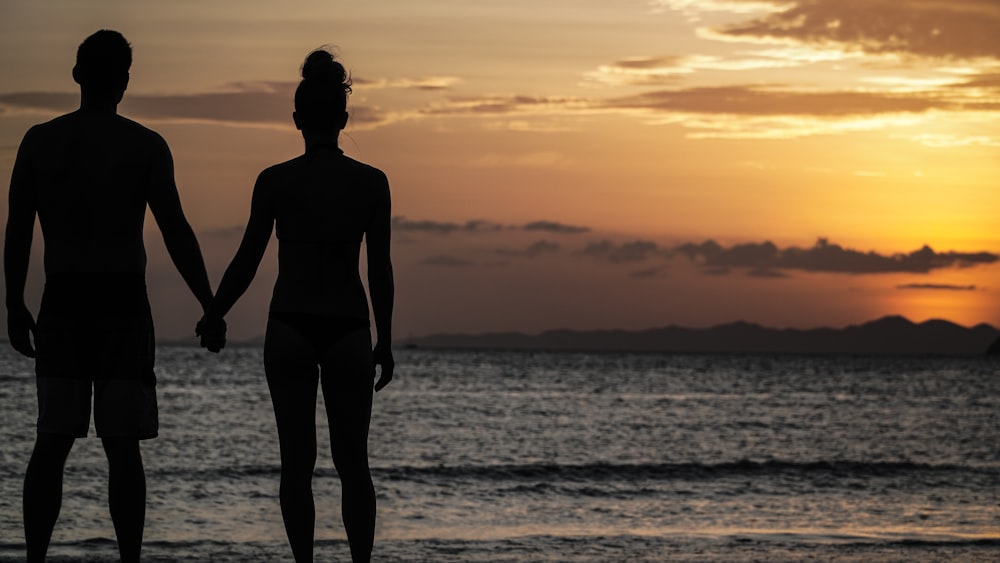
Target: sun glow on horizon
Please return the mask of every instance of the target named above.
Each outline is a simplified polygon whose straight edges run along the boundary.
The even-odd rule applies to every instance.
[[[845,325],[890,315],[1000,326],[1000,272],[994,262],[957,263],[950,254],[1000,255],[1000,158],[1000,47],[994,39],[1000,16],[980,0],[958,0],[957,9],[916,1],[762,0],[542,3],[519,0],[496,6],[433,0],[416,5],[402,0],[346,6],[297,5],[280,13],[268,2],[166,3],[144,6],[111,0],[92,10],[64,0],[41,3],[9,3],[0,8],[0,72],[0,176],[8,178],[20,137],[30,125],[75,108],[78,94],[69,73],[77,44],[97,27],[119,28],[134,45],[132,82],[121,112],[163,134],[173,150],[181,198],[216,273],[230,259],[245,221],[254,178],[261,169],[301,153],[302,140],[291,124],[292,96],[303,56],[318,45],[334,45],[356,81],[341,146],[348,155],[385,170],[392,186],[399,301],[397,326],[404,332],[581,327],[706,326],[740,319],[775,326]],[[851,261],[870,252],[876,264],[928,248],[947,265],[917,264],[908,273],[834,264],[817,253],[818,265],[759,262],[753,252],[798,248],[810,257],[819,238],[840,246]],[[181,284],[151,236],[150,285],[180,300]],[[677,256],[677,246],[717,243],[716,264]],[[246,312],[266,309],[267,288],[255,292]],[[189,333],[186,320],[162,333]]]

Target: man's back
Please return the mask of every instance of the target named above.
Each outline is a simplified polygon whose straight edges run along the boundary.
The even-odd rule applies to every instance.
[[[81,109],[30,129],[21,144],[11,177],[4,255],[8,331],[11,347],[34,358],[38,396],[37,437],[24,481],[23,506],[27,561],[44,561],[61,503],[63,466],[76,438],[88,436],[91,419],[107,455],[109,466],[108,500],[122,562],[140,560],[145,510],[145,478],[138,441],[157,436],[158,419],[153,368],[155,346],[151,314],[144,281],[143,225],[147,204],[162,233],[167,252],[205,311],[213,297],[196,237],[182,212],[167,144],[157,134],[116,114],[128,84],[132,47],[118,31],[101,30],[88,37],[79,47],[72,76],[81,88]],[[36,215],[43,230],[46,279],[37,324],[24,299]]]
[[[82,272],[144,272],[145,256],[142,235],[147,199],[157,183],[173,182],[169,150],[160,136],[140,125],[118,115],[77,111],[33,128],[26,137],[18,161],[25,168],[17,172],[28,176],[20,179],[32,187],[45,242],[45,269],[47,274]]]

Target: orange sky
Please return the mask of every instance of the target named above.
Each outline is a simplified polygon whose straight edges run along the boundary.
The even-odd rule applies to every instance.
[[[890,314],[1000,325],[1000,35],[1000,6],[993,0],[791,0],[606,0],[308,2],[186,1],[156,3],[15,0],[0,7],[0,178],[7,182],[18,142],[30,125],[75,107],[78,95],[69,73],[77,44],[102,26],[122,31],[135,47],[131,84],[120,112],[161,132],[173,148],[181,197],[217,282],[238,243],[254,178],[262,168],[298,154],[302,142],[290,122],[291,94],[302,57],[318,45],[333,44],[355,79],[351,123],[340,143],[348,154],[386,170],[394,192],[397,337],[437,332],[536,331],[551,328],[642,328],[672,324],[703,326],[741,319],[773,326],[843,326]],[[161,339],[187,336],[199,314],[151,230],[148,281]],[[234,339],[261,334],[274,272],[273,255],[229,320]],[[42,276],[34,270],[32,300]]]

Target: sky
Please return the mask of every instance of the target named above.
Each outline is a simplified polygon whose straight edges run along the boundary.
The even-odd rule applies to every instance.
[[[97,28],[118,29],[132,42],[134,56],[130,86],[119,112],[161,133],[172,148],[183,207],[200,239],[213,284],[217,283],[240,241],[255,176],[265,167],[302,154],[302,140],[289,118],[301,60],[315,47],[330,46],[352,74],[351,119],[339,142],[347,154],[386,171],[393,194],[393,259],[396,275],[395,338],[432,334],[713,325],[741,320],[776,327],[847,326],[890,315],[1000,326],[1000,6],[995,0],[423,0],[338,1],[182,0],[168,2],[3,0],[0,4],[0,180],[8,183],[18,144],[28,127],[77,108],[79,92],[70,75],[77,45]],[[154,222],[147,220],[148,283],[159,339],[190,339],[200,311],[167,258]],[[276,268],[273,244],[251,289],[228,317],[231,339],[261,336]],[[40,235],[36,237],[28,300],[36,308],[42,285]]]

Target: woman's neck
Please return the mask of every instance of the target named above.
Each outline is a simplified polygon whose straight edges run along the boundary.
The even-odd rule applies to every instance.
[[[338,143],[339,131],[338,133],[328,134],[323,134],[303,133],[306,151],[314,150],[318,148],[338,148]]]

